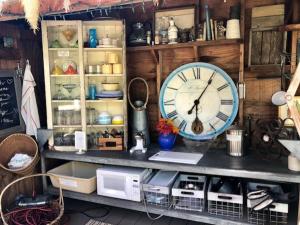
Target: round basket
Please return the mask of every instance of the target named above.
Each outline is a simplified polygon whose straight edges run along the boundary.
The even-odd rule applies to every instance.
[[[11,187],[19,182],[24,180],[26,179],[44,176],[50,177],[54,175],[42,174],[32,174],[34,175],[30,175],[22,177],[12,182],[3,189],[0,196],[0,213],[3,224],[4,225],[9,225],[10,213],[8,213],[4,214],[3,209],[3,199],[5,198],[5,194]],[[55,207],[59,208],[59,212],[56,219],[46,225],[60,225],[60,221],[64,213],[64,206],[63,193],[61,187],[59,189],[59,196],[57,200],[51,205],[54,207]]]
[[[39,160],[38,150],[38,146],[34,139],[27,135],[23,134],[12,134],[3,140],[0,144],[0,167],[5,170],[9,172],[21,175],[26,175],[32,173],[35,167]],[[11,159],[16,153],[20,153],[27,154],[33,158],[32,162],[27,166],[23,168],[17,169],[11,169],[7,167],[8,164]]]

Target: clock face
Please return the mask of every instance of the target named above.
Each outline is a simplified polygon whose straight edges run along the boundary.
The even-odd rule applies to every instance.
[[[205,63],[189,63],[178,68],[169,75],[162,86],[159,99],[160,109],[163,117],[171,119],[180,130],[179,134],[186,138],[196,140],[205,140],[212,139],[226,130],[231,124],[237,115],[238,107],[238,94],[234,83],[227,73],[221,69],[211,64]]]

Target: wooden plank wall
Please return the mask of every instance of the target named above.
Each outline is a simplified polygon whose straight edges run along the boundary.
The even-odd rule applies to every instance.
[[[244,115],[245,119],[250,113],[254,119],[261,118],[273,118],[277,116],[277,108],[271,105],[271,97],[274,92],[280,90],[281,84],[279,76],[280,70],[278,67],[271,67],[261,71],[250,70],[246,68],[245,73],[245,80],[247,89],[246,94],[246,99],[244,109]],[[157,120],[158,107],[157,102],[158,98],[156,88],[156,65],[150,53],[146,52],[132,53],[128,53],[127,59],[129,80],[137,75],[143,77],[148,81],[150,88],[150,103],[148,107],[148,111],[150,124],[150,130],[154,131]],[[239,45],[228,45],[230,46],[204,47],[199,49],[200,60],[214,64],[221,67],[237,81],[239,69]],[[171,50],[163,51],[163,61],[162,82],[167,77],[170,72],[181,65],[195,61],[193,49],[182,49],[178,50]],[[244,40],[245,46],[245,62],[248,62],[249,35],[249,31],[251,27],[251,11],[253,7],[284,3],[284,0],[245,0],[245,36]],[[223,19],[228,18],[230,6],[237,4],[240,0],[229,0],[225,3],[220,0],[213,0],[208,2],[210,8],[212,8],[212,17],[218,19]],[[133,22],[140,21],[144,22],[152,20],[151,15],[148,14],[148,10],[153,10],[152,6],[146,6],[147,15],[138,9],[134,14],[130,11],[122,15],[126,20],[128,30],[130,30],[130,26]],[[165,0],[163,7],[170,7],[187,5],[195,3],[194,1],[177,1]],[[145,94],[143,90],[137,87],[133,97],[137,98]],[[204,20],[203,7],[206,1],[200,0],[200,19]],[[155,134],[156,132],[151,132],[151,134]]]

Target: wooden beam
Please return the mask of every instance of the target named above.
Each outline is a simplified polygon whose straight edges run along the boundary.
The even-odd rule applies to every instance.
[[[156,85],[157,91],[158,101],[159,103],[160,90],[161,86],[161,82],[163,67],[162,68],[163,64],[163,53],[160,49],[158,52],[158,63],[156,67],[157,73]],[[159,107],[158,108],[158,121],[161,117],[161,113]]]
[[[150,50],[152,57],[153,55],[153,58],[156,64],[160,63],[159,62],[158,56],[154,49],[152,49]]]

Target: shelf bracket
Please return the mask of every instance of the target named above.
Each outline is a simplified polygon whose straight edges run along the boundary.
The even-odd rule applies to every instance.
[[[153,55],[153,58],[156,64],[159,64],[159,57],[154,49],[152,49],[150,50],[152,57]]]

